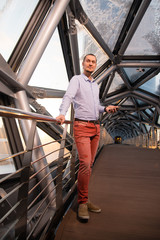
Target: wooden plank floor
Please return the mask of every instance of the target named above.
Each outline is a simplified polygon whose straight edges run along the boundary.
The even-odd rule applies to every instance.
[[[95,163],[90,182],[90,199],[95,203],[99,205],[102,209],[102,213],[90,213],[90,218],[88,222],[80,222],[77,217],[77,203],[76,198],[70,209],[65,216],[58,229],[56,235],[55,240],[126,240],[160,240],[160,150],[145,149],[124,145],[109,145],[104,147]]]

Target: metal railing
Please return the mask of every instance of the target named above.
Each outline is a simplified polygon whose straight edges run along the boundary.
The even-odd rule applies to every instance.
[[[65,121],[65,127],[64,125],[63,135],[60,139],[46,143],[46,144],[34,146],[34,141],[37,122],[57,122],[55,119],[49,116],[27,112],[17,109],[0,106],[0,116],[7,118],[14,118],[31,120],[31,126],[28,139],[26,143],[26,148],[24,151],[18,152],[0,160],[0,162],[4,162],[17,156],[22,156],[22,167],[0,179],[0,205],[1,209],[0,218],[0,239],[6,240],[19,239],[19,240],[26,239],[38,239],[46,239],[47,233],[50,226],[54,227],[54,220],[56,216],[60,211],[76,189],[76,182],[79,162],[76,153],[76,149],[74,141],[71,147],[71,151],[64,153],[66,146],[65,141],[66,143],[67,126],[72,123],[69,121]],[[60,142],[60,148],[40,156],[39,158],[33,159],[34,151],[38,151],[45,146],[48,146],[55,142]],[[52,162],[47,162],[41,166],[41,162],[49,155],[54,154],[57,150],[59,153],[58,157]]]
[[[135,145],[136,147],[140,147],[154,149],[160,149],[160,143],[159,145],[160,140],[159,139],[159,135],[157,135],[157,133],[159,130],[160,129],[152,128],[151,127],[151,131],[145,134],[141,134],[136,137],[128,139],[122,142],[125,144]]]

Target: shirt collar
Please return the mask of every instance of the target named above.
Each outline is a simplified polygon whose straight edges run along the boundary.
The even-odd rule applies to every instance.
[[[81,74],[85,81],[94,82],[96,80],[92,78],[92,81],[90,81],[90,79],[83,73]]]

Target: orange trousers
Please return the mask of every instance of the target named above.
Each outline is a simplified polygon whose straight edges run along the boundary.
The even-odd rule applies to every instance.
[[[98,146],[99,142],[100,134],[100,126],[101,125],[88,122],[79,121],[75,121],[74,124],[74,134],[75,142],[77,147],[79,158],[79,163],[78,182],[78,186],[77,184],[78,192],[78,203],[86,203],[88,200],[88,191],[89,181],[91,174],[92,165],[93,165]]]

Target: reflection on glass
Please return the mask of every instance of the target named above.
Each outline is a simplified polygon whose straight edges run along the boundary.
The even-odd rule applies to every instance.
[[[142,19],[140,24],[137,29],[125,53],[125,55],[151,55],[155,54],[156,55],[160,53],[160,35],[159,22],[160,2],[159,0],[152,0],[145,14]]]
[[[28,1],[22,0],[16,0],[12,1],[8,0],[1,0],[0,3],[0,35],[1,37],[0,52],[6,61],[7,61],[16,44],[26,25],[38,2],[38,0],[26,0]]]
[[[125,1],[121,0],[107,0],[109,1],[103,0],[80,0],[81,3],[84,10],[99,32],[111,50],[112,52],[121,31],[124,23],[127,16],[133,0],[129,0]]]
[[[4,127],[2,120],[2,118],[0,118],[0,159],[2,159],[10,156],[11,155],[11,151],[10,150],[8,141]],[[12,157],[11,159],[3,161],[0,161],[0,174],[5,174],[14,172],[16,170],[14,164]]]
[[[160,73],[145,83],[141,86],[139,87],[142,89],[152,93],[158,96],[160,96]]]
[[[133,83],[142,76],[150,69],[148,68],[124,68],[125,71],[129,78],[131,82],[132,83]]]
[[[100,47],[98,44],[85,29],[77,20],[76,23],[76,24],[78,32],[78,39],[79,51],[80,61],[82,62],[83,59],[86,54],[90,53],[94,54],[97,58],[97,69],[105,62],[108,60],[108,57]],[[82,64],[80,64],[81,70],[82,72]]]

